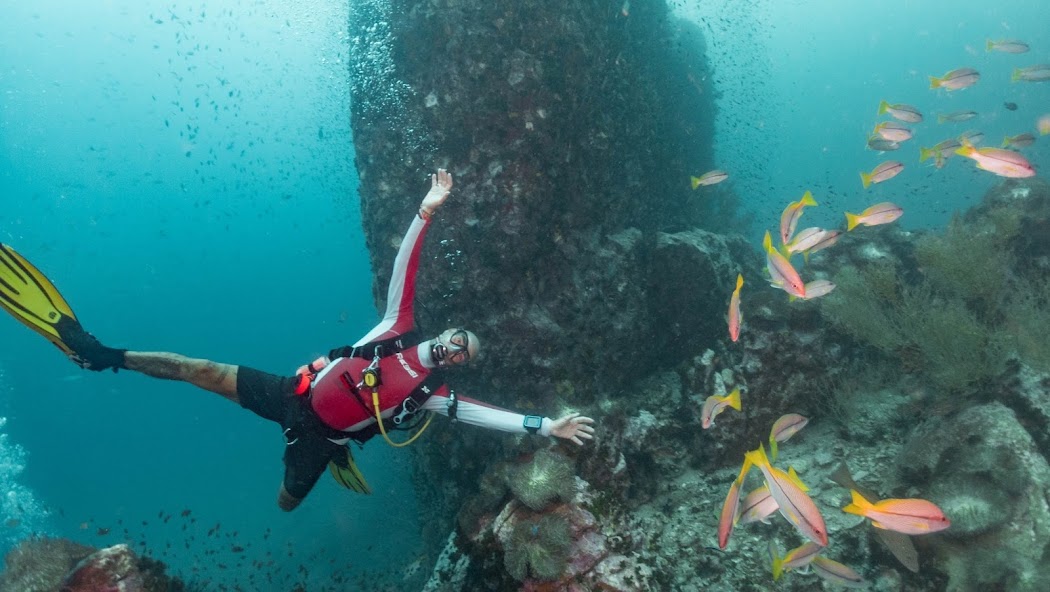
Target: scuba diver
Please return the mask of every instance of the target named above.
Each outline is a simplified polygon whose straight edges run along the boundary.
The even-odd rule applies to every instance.
[[[420,436],[436,412],[457,421],[503,431],[559,437],[580,445],[593,437],[593,419],[572,412],[558,419],[518,414],[460,396],[444,383],[440,370],[461,366],[477,358],[481,343],[475,334],[463,328],[451,328],[428,340],[423,340],[414,323],[415,280],[423,238],[435,212],[447,199],[453,184],[452,175],[440,168],[400,246],[388,290],[386,313],[377,326],[353,345],[331,350],[329,354],[299,368],[295,376],[278,376],[250,368],[164,352],[144,352],[106,347],[82,327],[69,305],[40,271],[10,247],[0,244],[0,307],[56,345],[78,366],[94,371],[127,369],[158,378],[183,381],[220,395],[281,426],[286,440],[284,478],[279,490],[278,506],[287,512],[298,506],[328,466],[337,483],[360,493],[370,493],[369,486],[355,464],[348,444],[351,440],[362,444],[378,434],[393,446],[405,446]],[[395,442],[388,436],[389,429],[417,429],[417,433],[405,442]]]

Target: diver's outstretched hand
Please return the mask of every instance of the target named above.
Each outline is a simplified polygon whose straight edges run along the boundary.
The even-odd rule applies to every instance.
[[[438,173],[431,176],[432,186],[430,190],[422,200],[421,207],[427,214],[433,214],[447,199],[453,184],[453,176],[444,169],[438,169]]]
[[[583,439],[593,439],[594,428],[590,424],[594,423],[593,419],[588,417],[582,416],[578,413],[574,412],[553,421],[550,431],[551,435],[564,439],[570,440],[579,445],[584,445]]]

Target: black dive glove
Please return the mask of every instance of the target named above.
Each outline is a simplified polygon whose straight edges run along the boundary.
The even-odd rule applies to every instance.
[[[73,352],[71,359],[82,368],[94,371],[101,371],[111,367],[115,373],[120,368],[125,368],[125,357],[126,349],[116,349],[103,346],[98,339],[83,329],[77,321],[58,329],[64,344]]]

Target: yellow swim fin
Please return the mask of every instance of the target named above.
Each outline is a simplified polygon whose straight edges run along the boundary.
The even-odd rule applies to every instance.
[[[372,493],[370,488],[362,474],[356,465],[352,455],[352,451],[347,446],[345,459],[341,458],[333,459],[329,464],[329,468],[332,475],[336,482],[345,487],[359,493],[366,494]]]
[[[63,333],[72,327],[78,327],[79,323],[71,308],[47,277],[28,261],[7,245],[0,244],[0,306],[18,320],[46,338],[68,355],[74,352],[64,343]]]

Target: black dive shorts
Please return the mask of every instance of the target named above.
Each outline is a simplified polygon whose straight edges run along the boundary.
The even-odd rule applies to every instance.
[[[296,377],[282,377],[239,365],[237,377],[237,396],[242,406],[262,417],[278,423],[284,431],[287,444],[284,456],[285,473],[284,486],[288,493],[297,499],[303,499],[314,486],[330,461],[336,458],[346,458],[345,446],[333,443],[325,436],[334,430],[324,424],[312,409],[307,398],[294,394]]]

